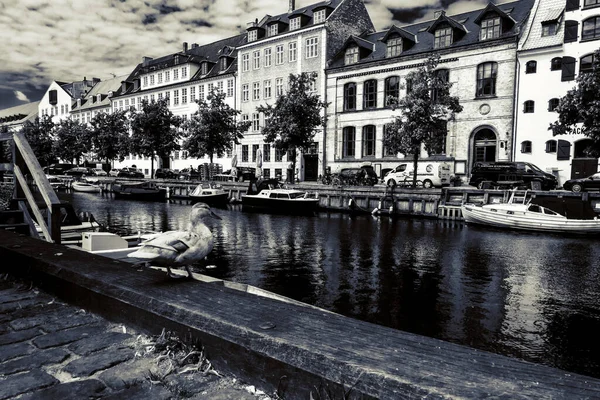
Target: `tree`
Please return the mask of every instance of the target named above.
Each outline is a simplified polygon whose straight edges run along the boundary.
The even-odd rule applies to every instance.
[[[411,85],[404,99],[390,98],[386,101],[394,110],[398,109],[401,113],[387,129],[384,133],[383,143],[385,148],[392,152],[414,156],[414,171],[417,171],[419,155],[423,146],[428,153],[442,152],[444,140],[447,134],[447,122],[456,113],[461,112],[463,108],[459,103],[458,97],[450,97],[450,89],[452,85],[448,80],[446,75],[436,70],[439,60],[439,54],[429,58],[425,64],[407,75],[407,81]],[[416,186],[417,174],[413,173],[413,186]]]
[[[50,115],[44,115],[40,118],[39,116],[32,122],[27,120],[23,125],[21,130],[31,147],[41,166],[47,166],[57,160],[53,150],[53,141],[52,132],[55,126]]]
[[[189,156],[200,158],[208,156],[212,165],[215,153],[219,158],[227,151],[233,149],[233,143],[239,144],[239,139],[243,139],[243,132],[247,131],[250,126],[250,122],[236,122],[236,118],[240,111],[234,109],[224,102],[225,93],[214,91],[207,96],[208,102],[203,100],[196,100],[200,108],[185,125],[186,139],[183,145],[183,149],[189,152]]]
[[[60,159],[70,162],[74,160],[78,166],[84,154],[91,150],[90,139],[90,130],[87,125],[82,123],[77,120],[67,119],[63,119],[55,126],[54,134],[56,139],[53,145],[54,153]]]
[[[100,160],[105,160],[108,162],[117,159],[122,162],[129,153],[129,147],[130,143],[128,126],[127,111],[116,111],[110,114],[108,113],[99,113],[91,120],[91,145],[93,150],[97,155]]]
[[[555,110],[558,114],[558,118],[556,122],[551,123],[548,130],[552,130],[553,135],[574,134],[576,128],[576,124],[582,123],[582,133],[592,140],[592,145],[585,151],[591,156],[596,157],[600,155],[600,49],[594,53],[591,71],[580,73],[576,80],[576,87],[568,91],[566,95],[559,100],[559,104]]]
[[[310,89],[316,81],[316,74],[302,73],[298,75],[290,74],[289,79],[289,90],[277,98],[275,105],[257,106],[257,111],[263,113],[265,118],[265,125],[261,131],[267,143],[273,143],[276,148],[292,153],[292,167],[295,172],[296,156],[296,149],[306,151],[313,143],[317,129],[324,126],[326,122],[324,114],[322,110],[327,107],[327,103],[322,102],[319,95]]]
[[[172,152],[180,148],[179,141],[182,135],[178,128],[182,122],[181,118],[175,116],[169,109],[167,103],[167,99],[161,99],[151,102],[142,99],[141,110],[133,113],[130,119],[132,132],[131,139],[131,150],[133,154],[149,157],[151,160],[151,177],[154,173],[154,157],[157,156],[163,159],[169,157]]]

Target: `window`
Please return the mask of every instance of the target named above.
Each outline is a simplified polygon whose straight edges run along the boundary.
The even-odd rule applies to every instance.
[[[566,2],[566,6],[565,10],[567,11],[571,11],[579,9],[579,6],[580,0],[567,0]]]
[[[198,90],[199,88],[199,100],[204,100],[204,85],[199,85]]]
[[[252,162],[256,162],[257,155],[258,149],[259,151],[259,146],[258,144],[254,144],[253,146],[252,144]]]
[[[241,158],[242,162],[248,162],[248,145],[242,145],[242,153]]]
[[[270,152],[271,154],[270,144],[263,144],[263,161],[265,162],[269,162],[271,161]]]
[[[173,79],[174,81],[179,79],[178,73],[179,75],[179,71],[178,69],[174,69],[173,72]]]
[[[272,95],[271,88],[271,80],[267,80],[263,82],[264,92],[264,98],[266,99],[271,98],[271,93]]]
[[[170,82],[170,71],[166,71],[165,74],[165,82]]]
[[[568,56],[562,56],[561,66],[562,70],[561,75],[561,81],[570,81],[575,79],[575,65],[576,61],[575,58]]]
[[[476,97],[493,96],[496,94],[497,62],[487,62],[480,64],[477,68],[477,82]]]
[[[284,46],[282,45],[277,45],[276,48],[276,58],[275,63],[278,64],[282,64],[284,61]]]
[[[306,58],[313,58],[318,56],[318,39],[317,37],[314,37],[306,39]]]
[[[546,146],[545,151],[548,153],[556,153],[557,151],[557,141],[555,140],[549,140],[546,142]]]
[[[569,141],[563,140],[558,140],[557,145],[557,160],[569,160],[570,158],[570,152],[571,144]]]
[[[500,17],[494,17],[496,18],[484,19],[481,24],[480,40],[487,40],[492,39],[499,38],[501,33],[501,21]]]
[[[268,36],[274,36],[278,34],[278,25],[279,24],[275,23],[268,26],[267,35]]]
[[[593,6],[595,6],[600,5],[600,0],[584,0],[584,7]]]
[[[196,87],[194,86],[193,85],[190,89],[190,102],[195,102],[196,100],[196,92],[195,94]],[[160,94],[159,93],[159,98],[163,97]]]
[[[552,36],[556,35],[557,31],[558,23],[555,21],[550,21],[552,22],[548,22],[542,23],[542,36]]]
[[[530,100],[524,102],[524,106],[523,111],[525,113],[533,113],[535,104],[534,101]]]
[[[144,87],[148,86],[148,78],[149,77],[145,76],[143,78],[143,85]]]
[[[439,69],[435,71],[435,75],[439,82],[444,84],[449,82],[449,70],[447,69]],[[431,94],[431,98],[433,102],[437,102],[440,96],[440,93],[439,88],[436,88],[432,90]]]
[[[260,83],[258,82],[254,82],[253,85],[253,100],[260,100]]]
[[[288,62],[295,62],[297,59],[297,43],[295,42],[290,42],[288,45]]]
[[[578,28],[579,22],[577,21],[571,20],[567,20],[566,22],[565,20],[565,25],[564,40],[563,38],[564,43],[574,42],[578,40]]]
[[[364,83],[363,90],[363,109],[371,109],[377,107],[377,81],[373,79],[374,80],[368,80]]]
[[[318,75],[316,72],[312,72],[311,75],[315,78],[308,83],[308,89],[307,87],[308,92],[315,92],[317,89],[317,85]]]
[[[260,129],[260,114],[258,113],[253,113],[252,116],[252,127],[253,131],[259,131]]]
[[[232,79],[228,79],[227,82],[227,97],[232,97],[234,94],[234,80]]]
[[[583,21],[582,34],[582,40],[600,38],[600,17],[593,17]]]
[[[325,21],[326,17],[326,10],[324,9],[320,9],[322,10],[315,11],[313,14],[313,23],[315,24],[320,23]]]
[[[368,125],[363,127],[362,142],[362,153],[363,157],[370,157],[375,156],[375,141],[376,133],[374,125]]]
[[[249,100],[249,85],[247,84],[243,84],[242,87],[242,101],[246,102],[247,101]]]
[[[179,89],[178,91],[177,89],[173,91],[173,96],[174,100],[173,101],[173,105],[178,105],[179,103]]]
[[[276,148],[275,151],[275,162],[281,162],[283,159],[284,151],[281,149]],[[281,175],[281,171],[280,169],[279,175]],[[275,170],[277,171],[277,169]],[[277,172],[275,173],[277,174]]]
[[[278,97],[282,95],[283,95],[283,78],[276,78],[276,96]]]
[[[154,85],[155,83],[155,75],[150,75],[150,85]]]
[[[186,68],[185,66],[181,68],[181,76],[182,78],[186,78],[187,76],[187,66]]]
[[[255,70],[260,68],[260,51],[254,51],[253,54],[253,69]]]
[[[594,58],[593,54],[588,54],[590,55],[583,56],[580,60],[580,74],[582,73],[591,72],[593,69],[593,64]]]
[[[358,46],[351,46],[346,49],[345,56],[345,65],[348,65],[353,64],[358,62],[359,58],[359,51]]]
[[[392,57],[400,55],[402,52],[402,38],[398,37],[394,38],[392,38],[387,41],[386,48],[386,56],[388,57]]]
[[[248,42],[256,41],[258,37],[256,29],[252,29],[254,30],[248,31]]]
[[[296,18],[291,18],[289,21],[289,31],[299,29],[301,26],[301,18],[299,17],[294,17]]]
[[[157,75],[157,83],[160,84],[162,83],[163,79],[163,73],[161,72],[160,71]]]
[[[343,130],[343,150],[342,148],[343,154],[341,155],[345,158],[350,157],[355,157],[355,127],[344,127]]]
[[[214,87],[214,83],[209,83],[208,86],[207,91],[207,95],[209,95],[213,93]]]
[[[182,100],[181,103],[183,104],[187,104],[187,88],[182,88],[181,91],[182,96]]]
[[[344,103],[343,110],[345,111],[356,110],[356,84],[354,83],[348,83],[344,85]]]
[[[551,60],[551,71],[560,70],[561,70],[562,66],[562,58],[560,57],[556,57]]]
[[[221,57],[220,62],[220,69],[221,71],[225,71],[228,67],[228,61],[227,57]]]
[[[436,30],[434,34],[434,48],[442,48],[450,46],[452,43],[452,28],[448,27],[449,28],[444,28]]]
[[[521,153],[529,153],[529,155],[532,151],[532,145],[531,141],[523,141],[521,144]]]
[[[535,61],[528,61],[526,64],[526,68],[525,73],[528,74],[532,73],[536,73],[537,67],[537,62]]]
[[[241,117],[242,122],[245,123],[249,122],[249,118],[248,114],[242,114]]]
[[[397,99],[399,98],[400,82],[400,78],[397,76],[393,76],[385,79],[384,92],[384,97],[387,106],[388,98],[393,97]]]
[[[267,48],[265,49],[264,50],[264,67],[270,67],[272,63],[272,50],[271,48]]]
[[[559,99],[557,98],[553,98],[548,101],[548,111],[551,112],[555,111],[559,104]]]
[[[249,71],[249,65],[250,67],[249,60],[249,54],[247,53],[243,54],[242,55],[242,70],[245,72]]]

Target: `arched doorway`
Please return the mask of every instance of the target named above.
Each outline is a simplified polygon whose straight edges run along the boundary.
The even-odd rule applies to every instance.
[[[496,161],[497,151],[497,137],[495,132],[488,128],[483,128],[476,132],[473,137],[473,143],[472,164],[476,162],[491,162]]]

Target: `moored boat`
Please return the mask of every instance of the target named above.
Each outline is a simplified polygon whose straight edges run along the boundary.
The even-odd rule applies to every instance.
[[[80,181],[73,181],[71,185],[71,187],[74,191],[90,193],[97,193],[101,192],[101,187],[98,185],[91,183]]]
[[[119,182],[112,185],[112,190],[116,199],[130,199],[154,201],[162,201],[166,200],[166,188],[158,187],[154,182],[146,181],[144,182],[129,183]]]
[[[250,190],[248,194],[241,196],[242,206],[245,207],[261,209],[268,211],[280,212],[292,214],[314,212],[317,208],[319,204],[319,199],[318,194],[289,188],[285,187],[280,184],[273,182],[259,182],[257,185],[258,189],[258,193],[254,194]]]
[[[211,205],[225,205],[228,201],[228,193],[223,189],[221,185],[214,183],[208,183],[204,182],[197,185],[195,189],[190,193],[189,198],[193,204],[198,202],[202,202]]]
[[[595,216],[587,218],[570,218],[546,207],[534,203],[527,199],[526,193],[521,197],[521,201],[517,200],[514,191],[508,202],[503,203],[479,205],[466,203],[461,206],[462,215],[466,223],[483,225],[492,227],[531,231],[578,234],[600,234],[600,220]]]

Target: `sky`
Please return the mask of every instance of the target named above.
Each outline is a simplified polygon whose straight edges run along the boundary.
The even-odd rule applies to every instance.
[[[267,14],[274,15],[288,12],[289,0],[0,0],[0,53],[4,58],[0,66],[0,109],[40,100],[53,80],[69,82],[95,77],[105,80],[115,76],[128,75],[145,55],[155,58],[181,51],[183,42],[204,44],[235,35],[245,30],[246,24]],[[433,18],[434,11],[445,10],[450,15],[484,7],[488,2],[484,0],[363,0],[377,30],[382,30],[394,24],[400,26]],[[319,2],[319,0],[296,0],[296,9]]]

